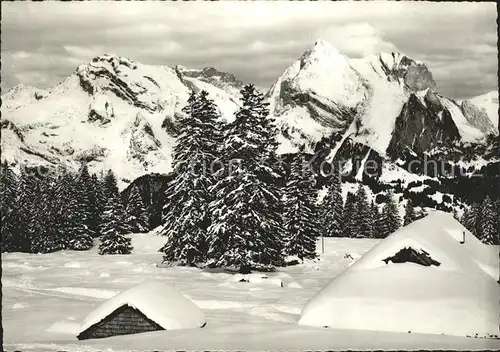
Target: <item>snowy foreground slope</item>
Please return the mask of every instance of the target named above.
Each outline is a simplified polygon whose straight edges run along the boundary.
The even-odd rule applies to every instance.
[[[453,218],[452,214],[436,211],[426,217],[400,229],[379,243],[354,264],[336,278],[310,301],[302,312],[299,324],[323,327],[383,331],[441,334],[463,336],[497,336],[500,323],[500,307],[498,303],[500,293],[497,249],[483,244]],[[425,266],[414,263],[385,263],[385,259],[393,256],[406,247],[427,254],[440,265]],[[465,232],[465,242],[460,244]]]
[[[479,350],[500,348],[500,340],[467,338],[452,336],[316,328],[298,325],[301,311],[308,301],[334,278],[375,245],[378,240],[325,239],[325,254],[317,261],[283,269],[270,274],[274,282],[282,281],[283,285],[268,284],[258,280],[249,283],[236,281],[236,275],[214,271],[203,271],[192,268],[159,268],[155,265],[161,261],[161,254],[156,251],[163,244],[164,238],[147,235],[133,235],[134,254],[121,256],[100,256],[95,249],[89,253],[66,251],[43,255],[33,255],[16,253],[2,254],[2,263],[4,348],[8,351],[112,351],[229,350],[262,351],[267,350],[428,349]],[[172,286],[194,301],[205,315],[207,326],[201,329],[162,331],[103,339],[78,341],[76,337],[86,316],[107,299],[145,280],[160,280]]]

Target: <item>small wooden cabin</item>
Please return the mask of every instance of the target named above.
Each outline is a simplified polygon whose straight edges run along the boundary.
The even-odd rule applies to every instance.
[[[194,303],[173,287],[163,282],[155,281],[151,281],[142,283],[123,292],[103,302],[86,317],[77,336],[79,340],[100,338],[164,330],[188,329],[204,327],[206,323],[203,312]]]
[[[80,340],[100,338],[104,338],[114,336],[131,334],[154,331],[160,330],[164,330],[162,327],[150,319],[139,310],[124,304],[101,321],[91,326],[82,332],[76,337]]]
[[[416,250],[411,247],[405,247],[395,254],[394,256],[383,259],[383,260],[387,265],[389,262],[396,263],[405,263],[410,262],[418,264],[425,266],[440,266],[440,263],[429,256],[429,253],[423,250],[419,251]]]

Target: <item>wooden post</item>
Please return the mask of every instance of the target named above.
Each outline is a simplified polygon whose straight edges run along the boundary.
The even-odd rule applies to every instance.
[[[459,242],[462,244],[466,243],[465,242],[465,231],[463,231],[463,237],[462,241]]]
[[[323,232],[321,236],[322,246],[322,254],[324,254],[324,239]]]

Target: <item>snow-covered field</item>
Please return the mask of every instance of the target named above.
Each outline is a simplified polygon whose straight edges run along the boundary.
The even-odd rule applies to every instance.
[[[66,251],[52,254],[36,255],[14,253],[2,254],[2,314],[4,333],[4,349],[10,351],[62,351],[205,350],[238,350],[253,351],[276,350],[416,349],[450,349],[473,350],[500,349],[500,340],[466,338],[449,336],[317,328],[298,325],[299,315],[306,303],[335,277],[376,244],[379,240],[335,239],[325,238],[325,254],[318,260],[282,269],[269,275],[273,279],[238,282],[238,276],[222,272],[176,267],[157,267],[162,255],[156,251],[165,239],[149,234],[133,235],[134,253],[130,255],[100,256],[95,249],[89,252]],[[151,279],[162,281],[174,287],[196,303],[204,313],[207,323],[206,328],[154,332],[102,339],[78,341],[76,337],[86,316],[106,299],[139,283]],[[318,242],[318,252],[322,248]]]

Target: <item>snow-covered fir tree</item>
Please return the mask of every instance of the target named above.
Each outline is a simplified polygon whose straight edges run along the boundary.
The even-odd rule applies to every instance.
[[[477,222],[479,210],[479,205],[475,202],[470,208],[466,208],[462,216],[461,221],[462,225],[478,238],[480,238],[479,234],[477,230],[478,225]]]
[[[102,219],[102,225],[100,229],[101,234],[99,247],[98,250],[100,255],[109,254],[129,254],[132,250],[131,239],[123,234],[127,229],[124,227],[125,213],[123,206],[119,197],[115,196],[107,201]]]
[[[477,202],[478,203],[473,203],[471,207],[471,212],[474,217],[473,229],[473,233],[476,237],[480,238],[482,237],[481,233],[481,229],[482,215],[481,203]]]
[[[358,231],[358,227],[356,221],[356,197],[354,193],[348,192],[347,195],[342,217],[342,223],[343,227],[342,232],[342,237],[346,237],[353,238]]]
[[[68,248],[74,250],[89,250],[93,245],[93,240],[95,233],[88,227],[91,222],[91,204],[89,199],[89,195],[91,186],[91,178],[89,174],[87,166],[84,163],[79,169],[73,192],[73,199],[68,210],[70,213],[69,233],[70,237]]]
[[[417,220],[417,215],[414,208],[411,200],[409,198],[408,200],[405,207],[405,212],[403,226],[405,226]]]
[[[19,251],[28,253],[32,252],[31,245],[31,241],[34,236],[36,236],[36,231],[38,227],[39,216],[37,216],[40,192],[39,180],[38,180],[34,171],[22,167],[19,180],[19,188],[18,205],[18,235]]]
[[[208,188],[214,184],[215,170],[211,169],[215,164],[218,146],[221,142],[221,127],[219,122],[217,108],[205,90],[198,94],[192,93],[184,110],[186,117],[181,120],[180,134],[172,155],[175,173],[165,192],[166,198],[166,204],[164,208],[163,230],[160,234],[167,237],[166,243],[160,250],[164,255],[164,261],[171,262],[176,262],[180,265],[195,266],[206,262],[207,244],[207,229],[210,223],[209,203],[212,199],[212,195]]]
[[[373,221],[372,214],[369,203],[368,204],[367,194],[363,185],[360,184],[357,191],[355,195],[355,208],[353,225],[357,225],[353,229],[351,235],[356,238],[372,238],[372,233]]]
[[[126,208],[126,222],[131,231],[135,233],[141,232],[145,232],[149,229],[148,222],[148,213],[145,205],[137,186],[133,186],[131,190],[129,196]]]
[[[95,173],[91,177],[91,187],[89,195],[89,202],[90,208],[89,215],[89,219],[87,223],[91,231],[94,235],[94,237],[100,237],[100,227],[102,222],[102,218],[106,201],[104,188],[104,184]]]
[[[381,222],[381,228],[382,232],[381,234],[382,238],[386,237],[397,230],[401,225],[401,221],[398,210],[397,205],[394,199],[392,192],[388,192],[386,202],[382,211]]]
[[[2,252],[11,252],[19,250],[20,246],[17,242],[18,232],[18,225],[17,221],[18,217],[17,210],[18,182],[17,177],[15,174],[5,162],[0,165],[0,213],[1,217],[0,221],[1,237],[2,237],[1,248]]]
[[[325,196],[320,207],[321,214],[322,230],[325,237],[342,237],[342,228],[343,202],[341,190],[340,174],[334,175],[331,178],[328,188],[328,192]]]
[[[119,189],[118,189],[116,176],[112,170],[108,170],[103,180],[103,185],[104,195],[106,199],[108,199],[114,196],[119,195]]]
[[[316,255],[316,239],[320,234],[320,225],[318,211],[316,204],[315,176],[311,167],[308,163],[302,147],[301,151],[294,157],[286,185],[284,197],[284,230],[286,234],[285,245],[285,253],[292,256],[296,256],[303,260],[304,258],[313,259]]]
[[[242,106],[236,113],[235,120],[225,126],[224,140],[221,146],[220,155],[224,156],[224,164],[229,167],[211,190],[215,196],[215,200],[209,206],[214,219],[209,229],[209,252],[210,264],[219,267],[237,267],[242,272],[249,272],[252,268],[271,269],[276,266],[283,265],[284,259],[282,253],[282,197],[278,182],[280,176],[275,166],[277,143],[276,139],[277,131],[268,109],[264,96],[252,85],[247,85],[241,90],[242,98]]]
[[[370,207],[372,219],[372,238],[381,238],[381,233],[383,232],[381,224],[381,214],[379,211],[378,207],[374,201],[372,201]]]
[[[63,249],[64,245],[58,240],[58,232],[56,231],[59,220],[55,205],[59,195],[55,191],[55,182],[57,181],[48,176],[39,178],[38,182],[39,186],[37,200],[38,198],[38,203],[32,224],[33,228],[33,232],[30,240],[32,253],[48,253]]]
[[[494,204],[488,196],[484,200],[481,207],[481,221],[479,226],[480,228],[480,239],[483,243],[488,244],[499,244],[499,234],[497,231],[497,220],[498,215],[495,210]]]
[[[67,171],[58,178],[54,187],[54,192],[57,196],[54,200],[52,204],[53,211],[57,220],[54,225],[53,229],[60,249],[65,249],[69,247],[69,242],[72,238],[72,233],[74,226],[74,209],[78,206],[75,196],[77,175]]]
[[[95,193],[94,193],[96,189],[94,185],[86,163],[83,163],[80,168],[78,172],[77,185],[77,191],[76,195],[79,206],[81,210],[84,215],[84,222],[88,229],[89,233],[92,237],[96,237],[95,231],[97,230],[95,221],[92,217],[95,204]]]

